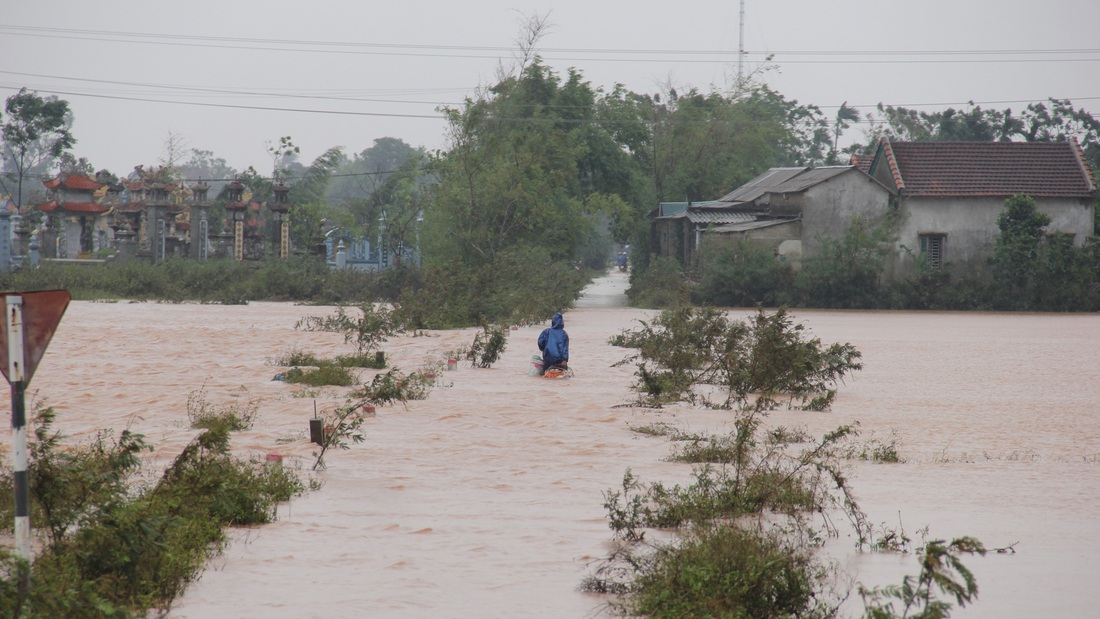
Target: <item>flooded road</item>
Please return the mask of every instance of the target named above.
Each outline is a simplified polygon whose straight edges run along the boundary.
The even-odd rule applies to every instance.
[[[428,399],[384,408],[364,423],[365,442],[328,455],[329,470],[315,475],[325,486],[280,508],[279,522],[258,529],[233,531],[230,545],[176,604],[169,616],[178,619],[217,617],[295,619],[307,617],[588,617],[600,612],[602,598],[576,591],[589,563],[605,555],[611,542],[601,493],[618,486],[627,467],[644,480],[686,481],[691,467],[662,461],[670,451],[666,441],[633,433],[628,427],[662,420],[689,431],[729,431],[731,413],[677,408],[656,412],[617,406],[631,400],[632,367],[612,367],[627,351],[606,345],[607,338],[653,314],[623,306],[626,275],[615,272],[598,281],[565,317],[576,377],[560,382],[526,376],[541,325],[517,328],[501,361],[492,368],[444,372]],[[824,342],[851,342],[862,352],[865,369],[846,381],[829,413],[776,411],[768,423],[804,428],[817,435],[858,420],[864,437],[897,442],[904,464],[851,463],[851,483],[872,523],[905,530],[917,543],[925,526],[930,539],[973,535],[991,548],[1013,546],[1016,552],[966,560],[981,587],[978,601],[954,617],[1091,617],[1099,606],[1100,536],[1094,521],[1100,514],[1100,315],[1073,315],[794,311],[793,316]],[[73,302],[29,390],[58,410],[58,426],[76,441],[90,441],[97,429],[133,427],[158,447],[153,465],[164,466],[197,434],[187,426],[187,397],[201,388],[212,403],[228,402],[235,392],[258,403],[256,427],[234,437],[234,450],[244,456],[277,452],[308,476],[313,459],[307,420],[343,403],[342,390],[309,391],[277,381],[270,360],[297,348],[325,356],[351,352],[340,334],[295,331],[299,318],[331,314],[332,309],[273,303],[229,306]],[[828,550],[856,580],[870,586],[895,582],[917,570],[914,557],[854,552],[851,538],[831,541]],[[395,337],[383,346],[391,363],[408,372],[471,343],[474,329]]]

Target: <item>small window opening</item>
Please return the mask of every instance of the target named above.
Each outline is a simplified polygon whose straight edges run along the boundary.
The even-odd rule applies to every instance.
[[[920,237],[920,252],[923,257],[925,268],[932,270],[940,270],[943,268],[945,239],[946,235],[942,234],[922,234]]]

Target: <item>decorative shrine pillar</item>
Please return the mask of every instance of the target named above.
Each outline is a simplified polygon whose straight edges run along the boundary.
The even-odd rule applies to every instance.
[[[207,197],[209,185],[200,179],[198,183],[192,186],[192,201],[189,206],[190,236],[190,245],[189,254],[192,259],[204,261],[209,259],[209,222],[208,218],[210,205]]]
[[[276,228],[274,241],[278,248],[278,258],[288,258],[290,253],[289,232],[289,211],[291,206],[288,200],[288,194],[290,190],[281,179],[274,189],[275,196],[274,201],[268,206],[272,213],[272,218]]]
[[[163,263],[168,255],[166,250],[169,221],[175,218],[169,213],[170,205],[167,184],[158,181],[151,183],[148,187],[148,194],[149,198],[146,204],[146,218],[145,223],[151,257],[154,264]]]
[[[234,259],[238,261],[244,261],[244,221],[248,206],[243,200],[244,185],[236,179],[226,187],[228,201],[225,206],[229,222],[232,226],[234,241]]]

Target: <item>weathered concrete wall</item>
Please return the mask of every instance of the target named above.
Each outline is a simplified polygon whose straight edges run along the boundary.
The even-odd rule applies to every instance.
[[[883,221],[890,209],[890,192],[880,184],[858,170],[854,169],[810,188],[804,192],[804,206],[802,211],[803,231],[802,246],[803,256],[810,257],[818,254],[821,249],[821,238],[840,239],[845,235],[853,217],[860,216],[873,224]]]
[[[988,259],[1000,234],[996,219],[1004,210],[1005,198],[927,198],[902,196],[900,203],[900,215],[897,252],[892,266],[895,276],[906,276],[916,273],[920,248],[920,236],[924,234],[944,234],[943,262],[945,270],[954,275],[980,275],[986,271]],[[1038,209],[1052,218],[1047,230],[1072,234],[1076,246],[1080,246],[1094,233],[1092,205],[1078,200],[1045,198],[1037,200]]]

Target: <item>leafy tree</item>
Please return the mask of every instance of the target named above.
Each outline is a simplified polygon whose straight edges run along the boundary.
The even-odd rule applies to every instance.
[[[425,156],[423,149],[415,148],[397,138],[386,137],[374,139],[374,145],[356,154],[351,160],[346,159],[342,161],[325,197],[332,203],[354,205],[364,204],[370,196],[380,189],[390,175],[402,168],[411,158],[421,162]]]
[[[64,152],[59,157],[60,168],[67,174],[86,176],[90,178],[95,178],[95,173],[94,166],[84,157],[78,158],[68,152]]]
[[[191,149],[189,157],[179,165],[179,171],[181,178],[186,182],[195,182],[203,180],[218,188],[212,191],[211,195],[216,195],[224,183],[229,181],[237,175],[237,171],[227,163],[224,158],[216,157],[212,151],[196,149]]]
[[[813,307],[865,309],[882,306],[883,288],[881,278],[894,227],[892,219],[876,224],[856,215],[851,221],[843,238],[820,238],[821,248],[817,254],[803,259],[802,267],[797,274],[796,283],[805,304]]]
[[[881,137],[902,141],[1009,141],[1017,132],[1020,124],[1012,117],[1011,110],[984,110],[979,106],[973,106],[968,110],[958,110],[951,108],[936,112],[925,112],[879,104],[878,109],[881,119],[868,114],[872,129],[868,135],[870,144],[874,144]],[[861,151],[867,147],[860,146]]]
[[[327,188],[343,156],[341,147],[332,147],[319,156],[307,167],[296,174],[297,179],[294,183],[290,196],[291,202],[325,202],[325,196]]]
[[[1018,194],[1005,201],[1005,208],[996,221],[1001,234],[996,241],[991,258],[995,284],[1000,290],[1000,301],[1003,306],[1026,310],[1031,302],[1031,292],[1037,274],[1039,253],[1044,234],[1043,230],[1051,221],[1050,217],[1037,209],[1036,202],[1031,196]]]
[[[743,241],[734,246],[708,247],[708,259],[703,263],[701,280],[698,287],[692,290],[693,301],[709,305],[731,307],[735,306],[748,307],[759,305],[774,307],[785,301],[793,284],[793,272],[789,264],[778,260],[771,249],[758,247]]]
[[[424,176],[420,168],[422,161],[418,158],[408,158],[404,164],[385,180],[381,188],[372,196],[371,203],[376,207],[377,219],[372,219],[370,223],[378,225],[383,248],[398,252],[396,260],[401,261],[402,249],[419,249],[420,226],[430,195],[430,187],[424,180]]]
[[[1100,122],[1084,109],[1075,108],[1069,100],[1049,99],[1047,103],[1032,103],[1023,111],[1018,119],[1018,134],[1027,141],[1051,142],[1064,141],[1070,138],[1076,138],[1083,148],[1087,160],[1093,171],[1100,170]]]
[[[15,192],[5,184],[7,191],[13,196],[17,206],[22,207],[24,179],[30,171],[40,166],[48,167],[65,151],[77,143],[70,131],[72,117],[68,102],[53,96],[43,97],[23,87],[18,93],[8,98],[5,105],[6,119],[0,125],[0,133],[4,146],[4,167],[10,170],[9,179],[15,181]]]
[[[846,101],[841,104],[838,110],[834,125],[833,134],[834,134],[833,147],[829,159],[830,163],[835,164],[839,161],[838,156],[839,140],[842,132],[851,127],[850,123],[859,122],[861,115],[857,108],[849,107]]]
[[[821,162],[832,141],[820,110],[813,106],[801,106],[761,84],[729,97],[716,92],[705,94],[693,89],[682,95],[671,90],[667,104],[654,110],[653,167],[658,200],[687,200],[694,201],[715,199],[770,167],[781,165],[800,165]]]
[[[289,174],[293,165],[297,163],[297,157],[300,153],[300,147],[294,144],[291,136],[281,136],[277,142],[269,141],[265,142],[265,147],[272,160],[272,177],[277,177],[281,174]]]
[[[431,169],[440,179],[425,219],[431,233],[425,240],[434,246],[431,260],[456,260],[473,265],[491,265],[503,252],[521,245],[546,248],[554,260],[570,260],[588,224],[584,214],[576,163],[579,150],[571,130],[576,126],[564,120],[556,103],[561,83],[551,70],[537,61],[526,68],[522,74],[496,85],[487,96],[467,102],[463,109],[446,109],[450,128],[451,150],[432,158]]]

